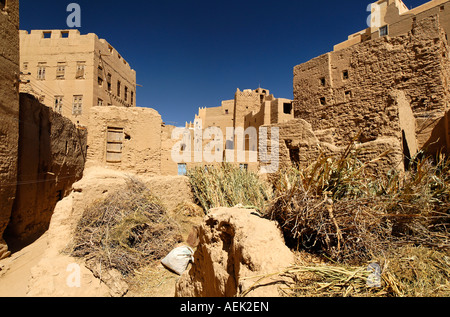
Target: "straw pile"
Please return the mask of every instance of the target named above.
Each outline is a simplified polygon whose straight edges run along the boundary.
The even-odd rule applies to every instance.
[[[94,269],[99,262],[102,268],[118,270],[123,276],[127,276],[142,267],[167,255],[177,243],[181,242],[181,236],[177,225],[168,218],[166,210],[159,201],[146,187],[143,183],[133,178],[129,178],[125,187],[119,189],[103,200],[99,201],[87,208],[77,226],[72,256],[85,258],[87,267]]]
[[[244,207],[250,207],[262,211],[265,209],[267,202],[271,197],[271,188],[265,183],[254,173],[229,164],[221,164],[223,165],[208,168],[198,167],[189,170],[187,175],[189,179],[197,204],[201,206],[207,213],[211,208],[222,207],[233,207],[240,204]]]
[[[364,164],[358,160],[358,153],[350,147],[340,158],[330,158],[322,157],[306,169],[291,168],[280,172],[274,182],[275,197],[267,213],[267,217],[278,221],[290,247],[298,249],[306,249],[323,255],[335,261],[343,263],[360,263],[379,255],[392,247],[411,243],[441,249],[450,248],[449,230],[450,221],[450,163],[442,158],[436,165],[425,159],[417,161],[406,175],[391,173],[384,178],[372,176],[366,167],[370,163]]]
[[[294,276],[297,284],[287,290],[290,296],[327,297],[443,297],[450,296],[450,257],[448,252],[438,251],[423,247],[405,246],[389,253],[375,261],[369,266],[348,266],[336,264],[332,265],[295,266],[282,273]],[[375,264],[379,266],[380,272],[373,269]]]

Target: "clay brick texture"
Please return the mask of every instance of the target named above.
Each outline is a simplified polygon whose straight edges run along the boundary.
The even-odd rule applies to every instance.
[[[0,9],[0,259],[8,254],[8,249],[2,238],[3,233],[6,228],[10,217],[12,205],[15,197],[17,172],[18,141],[19,125],[19,105],[18,82],[17,82],[19,71],[19,1],[8,1],[8,6]]]
[[[448,132],[449,68],[449,49],[444,31],[437,16],[432,16],[415,22],[411,31],[406,34],[394,37],[388,36],[354,45],[338,51],[325,54],[294,68],[294,103],[295,117],[303,119],[310,123],[314,132],[319,134],[329,130],[331,136],[329,142],[339,147],[348,145],[351,140],[360,133],[358,141],[362,144],[384,138],[393,138],[403,145],[403,151],[414,152],[418,150],[425,150],[434,153],[440,150],[448,152],[449,142]]]

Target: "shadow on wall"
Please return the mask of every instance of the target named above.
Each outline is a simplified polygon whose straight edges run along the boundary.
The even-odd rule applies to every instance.
[[[41,104],[33,96],[26,94],[20,94],[18,173],[16,195],[12,209],[11,218],[5,233],[4,237],[11,251],[15,252],[34,241],[47,231],[56,203],[70,193],[73,183],[81,179],[84,170],[87,133],[79,129],[68,119],[54,112],[49,108]]]
[[[428,139],[422,147],[424,154],[434,156],[442,154],[450,155],[450,149],[446,139],[446,134],[449,134],[448,127],[445,122],[448,120],[449,112],[447,115],[442,117],[437,123],[432,130]]]

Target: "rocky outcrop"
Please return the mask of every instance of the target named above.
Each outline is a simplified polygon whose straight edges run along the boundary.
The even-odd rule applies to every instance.
[[[252,297],[275,297],[280,295],[279,287],[289,282],[288,278],[275,275],[259,281],[259,277],[283,271],[283,270],[294,263],[294,255],[286,246],[280,230],[276,223],[262,218],[253,210],[234,208],[219,208],[211,210],[205,218],[203,223],[198,230],[199,245],[194,255],[194,263],[191,268],[182,275],[176,286],[176,297],[231,297],[245,294]]]

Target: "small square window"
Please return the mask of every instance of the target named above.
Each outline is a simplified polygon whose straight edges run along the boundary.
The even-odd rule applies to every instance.
[[[320,80],[321,85],[324,86],[326,85],[326,80],[323,76]]]
[[[320,99],[320,104],[322,105],[326,105],[326,99],[327,98],[323,97],[321,98]]]
[[[352,97],[352,92],[350,91],[345,91],[345,100],[347,101],[351,99]]]
[[[63,96],[55,96],[55,98],[54,111],[60,114],[62,114],[63,100]]]
[[[445,10],[445,7],[443,6],[441,6],[440,9],[441,12]]]
[[[76,77],[76,79],[85,79],[85,62],[77,62]]]
[[[46,64],[44,63],[39,63],[38,66],[37,79],[40,80],[45,80],[46,70]]]
[[[73,97],[73,101],[72,114],[76,116],[78,115],[82,115],[82,111],[83,97],[82,95],[76,95]]]
[[[69,38],[69,32],[67,31],[62,31],[61,34],[61,38]]]
[[[349,79],[349,74],[348,70],[344,70],[343,73],[343,79],[345,80]]]
[[[387,36],[388,34],[388,25],[386,25],[382,27],[379,30],[379,35],[380,37]]]
[[[119,80],[117,83],[117,96],[120,97],[121,95],[121,83]]]
[[[286,114],[291,114],[292,112],[292,104],[290,103],[284,103],[283,106],[283,113]]]
[[[240,164],[240,169],[243,170],[247,171],[248,169],[248,164]]]
[[[112,82],[111,84],[112,77],[110,73],[108,73],[107,78],[107,88],[109,92],[112,92]]]
[[[178,175],[181,176],[186,176],[187,174],[187,165],[183,163],[179,163],[181,164],[178,164]]]
[[[48,39],[50,39],[52,34],[52,32],[43,32],[43,38]]]
[[[65,78],[65,70],[66,64],[62,62],[60,64],[58,61],[56,75],[56,79],[60,79],[61,80]]]

